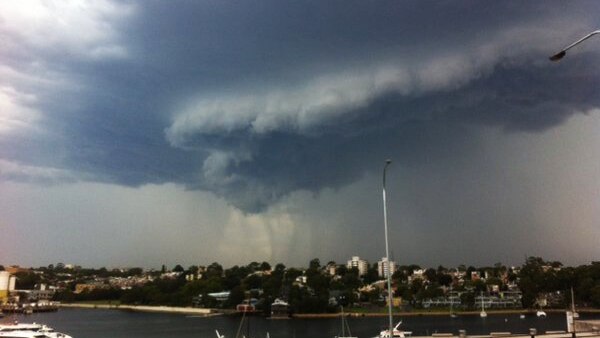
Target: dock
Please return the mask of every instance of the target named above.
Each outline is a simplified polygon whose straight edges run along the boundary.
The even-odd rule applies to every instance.
[[[497,338],[501,337],[504,338],[508,337],[513,338],[585,338],[600,337],[600,320],[576,320],[574,323],[574,332],[558,331],[547,331],[542,334],[538,334],[536,330],[532,328],[529,334],[514,334],[510,332],[492,332],[487,335],[468,335],[466,331],[460,330],[458,335],[451,333],[438,333],[428,336],[412,336],[408,334],[405,336],[413,338],[437,338],[441,337],[448,338]]]
[[[0,306],[0,312],[5,313],[21,313],[25,314],[43,312],[53,312],[58,311],[59,306],[56,304],[50,304],[40,305],[36,304],[30,305],[8,304]]]

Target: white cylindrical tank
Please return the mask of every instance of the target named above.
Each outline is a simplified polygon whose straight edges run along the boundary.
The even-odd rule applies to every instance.
[[[0,291],[8,291],[9,287],[9,285],[10,273],[6,271],[0,271]]]
[[[9,291],[13,291],[15,290],[16,278],[17,280],[16,276],[10,276],[9,280],[9,284],[8,289]]]

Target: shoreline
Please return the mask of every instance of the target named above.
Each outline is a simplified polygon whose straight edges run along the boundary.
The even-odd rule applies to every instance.
[[[410,317],[427,316],[431,317],[448,316],[451,314],[447,311],[414,311],[408,312],[393,312],[393,317]],[[504,310],[488,310],[487,315],[518,315],[522,314],[527,315],[535,315],[537,310],[515,309],[508,309]],[[307,319],[330,318],[339,318],[341,314],[339,313],[322,313],[318,314],[293,314],[291,318]],[[350,317],[387,317],[389,314],[382,312],[347,312],[343,315]],[[476,310],[468,311],[456,312],[455,314],[459,316],[479,316],[480,312]],[[600,313],[600,309],[582,309],[577,311],[580,313]],[[567,310],[561,309],[545,309],[545,313],[563,313]]]
[[[213,316],[236,314],[235,310],[203,308],[165,306],[130,305],[112,304],[76,303],[61,303],[60,308],[105,309],[129,311],[139,312],[162,313],[167,313],[193,315],[208,317]],[[410,312],[394,312],[393,316],[411,317],[418,316],[429,316],[433,317],[450,315],[448,311],[412,311]],[[294,314],[289,318],[306,319],[324,319],[340,317],[341,313],[305,313],[303,314]],[[516,314],[535,315],[536,310],[516,309],[508,309],[504,310],[488,310],[488,315],[512,315]],[[382,312],[347,312],[344,316],[355,317],[386,317],[388,313]],[[479,311],[464,311],[455,313],[460,316],[470,316],[479,315]],[[600,309],[588,309],[579,309],[578,313],[600,313]],[[564,313],[565,309],[546,309],[545,312],[550,313]]]
[[[94,309],[105,309],[129,311],[139,312],[162,313],[170,313],[177,314],[194,315],[206,317],[222,315],[226,313],[222,312],[213,310],[215,309],[201,308],[183,307],[161,306],[130,305],[110,304],[77,303],[76,303],[61,303],[59,307],[64,308]]]

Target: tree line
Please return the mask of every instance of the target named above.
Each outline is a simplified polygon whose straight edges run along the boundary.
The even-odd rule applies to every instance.
[[[257,309],[269,312],[271,303],[277,298],[285,299],[290,305],[292,311],[298,313],[336,312],[339,305],[347,306],[380,307],[385,305],[385,291],[375,288],[358,292],[360,288],[379,280],[376,264],[370,266],[366,274],[360,277],[358,270],[330,262],[322,266],[319,259],[310,260],[307,268],[289,268],[280,263],[273,267],[267,262],[254,262],[244,266],[236,266],[226,269],[216,262],[204,267],[192,266],[186,269],[179,265],[170,270],[179,273],[170,278],[160,278],[161,273],[166,270],[152,272],[156,277],[153,281],[124,290],[113,287],[95,289],[76,294],[74,290],[76,281],[82,281],[91,276],[125,276],[142,273],[141,269],[117,272],[104,269],[83,269],[77,273],[77,278],[55,295],[55,300],[70,301],[108,300],[128,304],[151,305],[222,307],[232,308],[249,297],[258,299]],[[600,307],[600,262],[573,267],[565,267],[560,262],[546,261],[539,257],[529,257],[523,265],[514,269],[498,263],[491,267],[467,267],[463,265],[456,268],[439,267],[426,269],[421,278],[411,278],[415,270],[422,269],[417,265],[400,266],[393,276],[394,295],[401,298],[405,307],[418,308],[423,300],[447,295],[449,289],[462,292],[461,300],[465,308],[474,307],[474,296],[481,292],[489,292],[494,285],[501,291],[507,289],[511,283],[517,285],[522,294],[522,308],[536,308],[543,296],[562,295],[558,302],[550,304],[555,307],[565,307],[571,302],[569,290],[573,288],[577,306]],[[22,287],[25,282],[29,286],[53,274],[47,271],[43,275],[31,273],[21,273],[18,280]],[[208,294],[229,290],[229,297],[225,302],[219,302]],[[465,280],[459,283],[456,272],[462,272]],[[335,274],[330,274],[328,268],[335,265]],[[471,278],[476,275],[487,278]],[[200,270],[201,277],[196,279]]]

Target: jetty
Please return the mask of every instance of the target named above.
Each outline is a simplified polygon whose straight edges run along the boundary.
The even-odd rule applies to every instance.
[[[30,305],[8,304],[5,304],[0,306],[0,312],[5,313],[22,313],[27,314],[41,312],[54,312],[58,310],[59,306],[56,304],[50,304],[40,305],[36,304]]]
[[[468,335],[465,330],[459,330],[459,334],[447,333],[435,333],[429,336],[416,336],[406,335],[407,337],[416,338],[438,338],[442,337],[447,338],[498,338],[500,337],[505,338],[507,337],[514,338],[583,338],[600,337],[600,320],[575,320],[573,323],[573,332],[561,331],[548,331],[539,334],[535,328],[531,328],[528,334],[516,334],[509,332],[492,332],[486,335]]]

